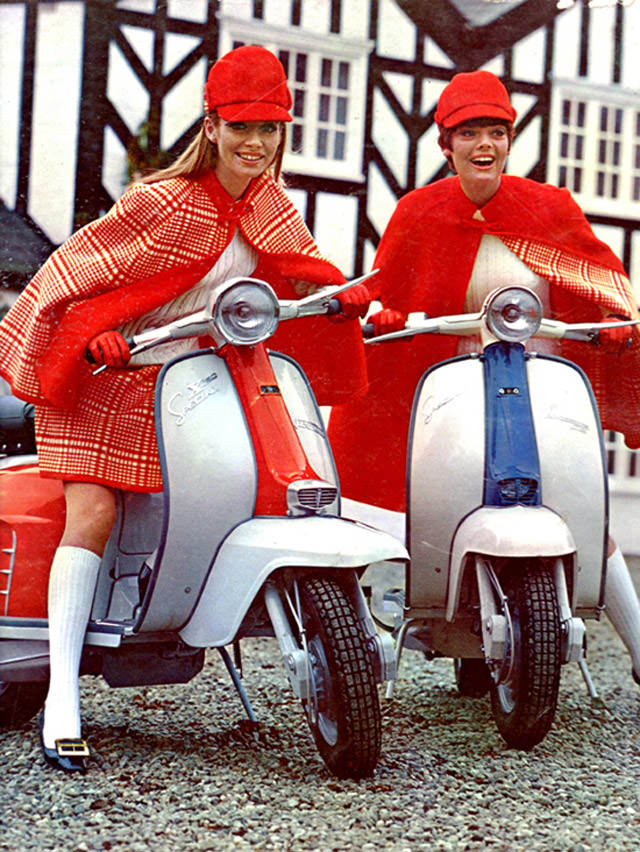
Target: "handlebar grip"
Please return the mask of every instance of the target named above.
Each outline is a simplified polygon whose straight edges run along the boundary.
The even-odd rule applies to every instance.
[[[375,335],[375,329],[373,323],[367,323],[362,325],[361,329],[363,338],[368,339],[372,339]]]
[[[326,314],[329,316],[339,314],[342,308],[339,298],[335,297],[330,300],[328,305]]]

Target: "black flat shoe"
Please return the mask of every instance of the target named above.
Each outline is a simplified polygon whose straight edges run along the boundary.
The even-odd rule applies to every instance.
[[[635,668],[632,667],[632,675],[635,682],[639,685],[640,685],[640,675],[636,672]]]
[[[45,746],[43,736],[43,713],[38,716],[37,722],[40,734],[40,742],[45,760],[49,765],[67,772],[85,771],[87,767],[86,759],[91,755],[86,741],[80,738],[64,738],[55,740],[55,748],[49,748]]]

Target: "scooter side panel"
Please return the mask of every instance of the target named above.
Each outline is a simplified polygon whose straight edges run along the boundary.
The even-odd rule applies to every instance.
[[[37,464],[0,470],[0,596],[0,617],[47,618],[47,589],[51,563],[63,530],[65,518],[65,502],[61,481],[41,477]]]
[[[543,504],[559,514],[570,529],[577,546],[578,563],[577,582],[577,608],[596,608],[600,601],[602,575],[606,554],[606,538],[608,514],[608,493],[601,425],[593,397],[582,373],[570,362],[547,356],[537,356],[529,360],[527,369],[541,470]]]
[[[165,484],[164,542],[155,561],[146,608],[136,628],[143,631],[176,629],[186,622],[194,606],[212,560],[221,542],[232,528],[252,515],[256,499],[257,471],[249,430],[231,377],[224,361],[212,352],[205,351],[169,362],[159,377],[156,395],[156,418],[159,448]]]
[[[476,358],[469,357],[445,362],[427,372],[417,390],[413,410],[409,445],[408,478],[409,483],[407,533],[411,563],[408,591],[408,604],[413,607],[445,610],[449,559],[453,537],[460,520],[482,503],[484,467],[484,403],[482,363]]]
[[[299,365],[291,358],[280,353],[270,352],[269,355],[280,390],[306,455],[316,473],[327,481],[338,487],[337,471],[321,414],[307,378]],[[337,514],[339,510],[336,500],[336,505],[331,505],[328,509],[328,513]]]

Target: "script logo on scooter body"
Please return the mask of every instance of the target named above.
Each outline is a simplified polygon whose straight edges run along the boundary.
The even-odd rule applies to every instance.
[[[168,412],[176,418],[176,426],[182,426],[185,422],[188,415],[207,398],[218,392],[219,387],[210,384],[218,378],[218,374],[214,372],[209,375],[187,385],[186,402],[183,404],[179,402],[185,395],[184,391],[177,392],[169,401],[167,408]]]

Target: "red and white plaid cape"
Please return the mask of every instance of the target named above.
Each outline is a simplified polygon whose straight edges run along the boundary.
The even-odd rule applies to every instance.
[[[199,180],[181,178],[131,187],[106,215],[75,233],[52,255],[22,293],[0,325],[0,371],[19,397],[36,403],[36,434],[41,472],[61,479],[93,481],[139,491],[160,490],[161,480],[152,416],[154,383],[159,367],[105,371],[95,378],[85,358],[86,344],[99,332],[113,328],[166,303],[198,282],[219,258],[238,228],[259,255],[254,275],[270,282],[281,298],[295,298],[305,288],[345,281],[341,273],[321,255],[307,228],[282,188],[267,174],[254,181],[243,198],[235,203],[211,173]],[[322,316],[281,325],[269,345],[288,353],[303,364],[321,404],[335,404],[366,388],[364,356],[358,322],[329,323]]]
[[[499,237],[528,267],[551,283],[550,298],[555,317],[567,322],[598,321],[606,314],[620,314],[637,319],[637,309],[627,276],[617,256],[595,236],[584,215],[567,190],[517,177],[503,175],[498,193],[482,209],[483,222],[474,218],[477,208],[464,194],[455,176],[409,193],[399,202],[383,236],[373,265],[380,270],[370,287],[373,297],[381,300],[383,306],[405,312],[424,311],[431,316],[461,313],[481,237],[485,233]],[[428,367],[455,354],[457,342],[453,337],[426,335],[367,348],[369,393],[332,411],[329,432],[344,496],[401,511],[404,507],[407,436],[413,394],[419,378]],[[640,348],[636,331],[636,345],[624,355],[611,355],[593,347],[568,341],[562,343],[562,353],[585,370],[593,386],[604,428],[624,432],[629,447],[640,447]]]

